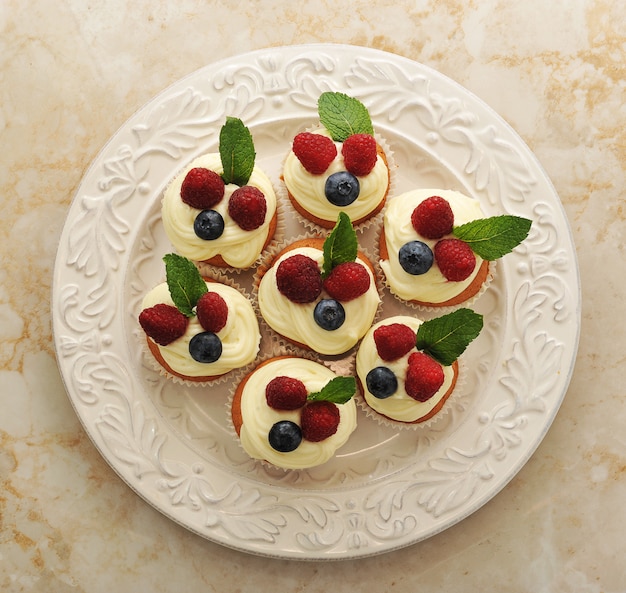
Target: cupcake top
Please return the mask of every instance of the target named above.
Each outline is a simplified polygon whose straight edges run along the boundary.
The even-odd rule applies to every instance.
[[[476,294],[487,276],[487,262],[498,258],[507,253],[527,236],[531,221],[513,216],[485,217],[478,201],[456,191],[436,189],[417,189],[397,196],[388,202],[384,217],[381,239],[381,259],[380,264],[391,292],[402,299],[435,306],[455,303],[454,298],[462,294],[464,301]]]
[[[302,132],[295,137],[283,166],[283,180],[296,209],[305,217],[326,228],[332,228],[340,211],[345,211],[356,225],[379,211],[383,206],[389,186],[389,170],[385,153],[374,137],[373,127],[367,110],[362,103],[341,93],[324,93],[319,97],[318,108],[321,124],[319,128],[309,132]]]
[[[372,324],[380,302],[380,298],[371,264],[365,255],[358,253],[356,238],[352,225],[347,215],[342,213],[334,230],[325,240],[318,238],[305,239],[289,246],[274,259],[271,266],[262,276],[258,286],[258,301],[261,314],[270,327],[284,337],[321,354],[330,355],[343,354],[352,348]]]
[[[438,412],[455,387],[458,374],[457,358],[482,329],[482,317],[468,309],[459,309],[453,313],[425,322],[414,317],[401,315],[388,318],[377,323],[367,333],[360,344],[356,359],[356,370],[366,403],[373,410],[382,416],[401,423],[418,423],[428,420]]]
[[[310,468],[324,463],[333,457],[338,449],[345,444],[356,427],[356,407],[354,402],[355,382],[353,377],[339,377],[324,365],[307,359],[294,357],[280,357],[264,362],[245,378],[235,394],[233,420],[243,448],[252,458],[264,460],[278,467],[289,469],[299,469]]]
[[[142,302],[139,321],[152,347],[162,360],[167,371],[178,377],[208,380],[245,366],[254,361],[258,353],[261,338],[257,319],[249,299],[234,287],[215,281],[208,281],[202,278],[192,262],[175,254],[165,255],[167,281],[156,286],[146,294]]]
[[[172,244],[181,255],[195,261],[218,261],[220,266],[242,269],[249,268],[254,264],[272,236],[275,228],[277,203],[276,196],[270,179],[255,163],[255,152],[251,135],[241,121],[235,118],[228,118],[221,130],[219,152],[202,155],[194,160],[177,175],[165,191],[162,203],[162,220],[167,235]]]

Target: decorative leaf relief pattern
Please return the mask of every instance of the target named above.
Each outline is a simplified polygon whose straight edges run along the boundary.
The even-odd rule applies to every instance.
[[[127,146],[121,146],[117,156],[105,162],[103,166],[105,174],[98,185],[102,191],[106,192],[104,196],[83,195],[79,198],[80,208],[73,228],[68,240],[68,265],[74,266],[88,278],[93,277],[104,269],[118,269],[120,254],[126,249],[122,237],[130,231],[130,224],[119,215],[122,206],[133,194],[137,183],[133,178],[134,170],[131,149]]]
[[[104,406],[96,425],[103,439],[105,445],[118,461],[131,468],[134,477],[140,480],[149,474],[156,473],[162,474],[166,472],[160,458],[162,448],[167,438],[163,433],[158,431],[158,426],[155,420],[146,416],[144,406],[138,401],[131,406],[125,401],[125,405],[115,405],[109,404]]]
[[[81,285],[73,284],[67,284],[60,289],[58,308],[63,324],[75,334],[80,335],[94,329],[94,325],[97,325],[93,318],[85,314],[84,307],[85,298],[82,294]],[[71,356],[79,351],[79,345],[88,346],[81,337],[77,338],[70,335],[62,335],[60,338],[63,344],[73,343],[75,347],[63,349],[64,354]]]
[[[430,461],[427,468],[412,474],[412,479],[392,483],[374,491],[367,497],[364,508],[371,511],[376,511],[380,520],[377,524],[379,528],[383,525],[392,525],[396,529],[400,528],[396,523],[399,515],[406,515],[407,511],[412,505],[407,503],[407,498],[411,498],[413,502],[435,517],[439,517],[459,508],[470,500],[482,481],[490,480],[495,474],[488,464],[489,447],[484,442],[481,447],[471,453],[455,448],[448,448],[442,457]],[[407,516],[402,521],[406,523]]]
[[[317,98],[325,91],[337,90],[327,78],[337,70],[337,62],[335,58],[321,53],[293,59],[287,62],[284,69],[285,73],[284,84],[290,91],[289,98],[294,104],[316,113],[317,109]]]
[[[71,378],[71,382],[80,401],[90,405],[99,403],[101,399],[110,393],[116,393],[123,390],[128,389],[126,369],[123,362],[115,355],[101,349],[110,346],[110,338],[106,335],[99,338],[94,335],[93,340],[94,348],[89,348],[88,353],[77,356],[74,363],[74,372]]]
[[[139,148],[136,155],[135,160],[158,153],[162,153],[173,159],[179,159],[184,154],[194,149],[198,144],[199,140],[216,133],[221,125],[224,115],[224,109],[218,109],[211,100],[192,88],[187,88],[182,92],[174,95],[169,99],[155,106],[141,124],[136,124],[132,130],[137,139]]]

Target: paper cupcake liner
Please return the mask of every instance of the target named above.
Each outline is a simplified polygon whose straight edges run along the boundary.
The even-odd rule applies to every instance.
[[[161,365],[151,352],[144,332],[140,330],[137,333],[141,346],[143,360],[147,362],[153,370],[158,371],[161,377],[176,384],[196,388],[216,387],[234,379],[238,372],[243,372],[253,367],[262,351],[268,350],[271,346],[270,342],[271,338],[261,327],[259,322],[259,327],[261,338],[259,346],[259,352],[253,361],[243,366],[232,369],[210,380],[198,380],[186,379],[173,374],[167,369]],[[210,269],[201,274],[206,278],[231,287],[237,290],[249,300],[254,310],[254,306],[251,298],[249,292],[232,279],[216,269]],[[257,322],[260,318],[257,314]]]
[[[394,420],[377,412],[369,406],[362,391],[357,392],[355,401],[360,409],[364,412],[366,416],[381,425],[400,430],[428,431],[434,428],[445,420],[451,412],[457,402],[463,397],[466,380],[466,369],[464,361],[460,358],[458,361],[458,374],[456,384],[452,392],[448,397],[440,411],[430,418],[422,422],[416,423],[410,423]]]
[[[281,174],[281,182],[278,187],[283,202],[288,204],[295,219],[305,227],[308,231],[316,233],[326,233],[332,230],[319,224],[297,211],[291,202],[287,188]],[[374,136],[377,142],[381,147],[386,156],[389,175],[389,183],[385,198],[385,203],[395,192],[397,167],[394,155],[386,139],[376,132]],[[362,233],[372,226],[379,225],[382,221],[382,213],[384,210],[384,204],[380,211],[375,214],[370,216],[361,222],[353,225],[356,231]],[[316,124],[305,129],[306,132],[314,132],[322,127],[320,124]],[[286,159],[290,152],[290,148],[285,153],[281,165],[281,173],[284,169],[284,164]]]
[[[432,314],[441,315],[449,313],[462,307],[471,307],[484,293],[489,287],[493,281],[496,273],[497,261],[489,261],[487,275],[484,281],[476,293],[461,303],[454,305],[425,305],[406,300],[394,292],[386,275],[381,265],[380,252],[380,240],[383,229],[382,223],[375,233],[375,242],[377,257],[373,262],[375,266],[377,275],[380,279],[382,285],[393,299],[402,304],[416,311]]]

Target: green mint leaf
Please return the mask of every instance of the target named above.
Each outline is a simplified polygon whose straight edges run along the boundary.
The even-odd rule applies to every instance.
[[[318,98],[318,111],[321,122],[329,132],[333,140],[337,142],[342,142],[352,134],[361,133],[373,135],[374,131],[368,110],[359,100],[337,92],[325,92]]]
[[[423,322],[418,329],[416,344],[417,349],[423,351],[445,366],[449,366],[464,352],[467,347],[479,334],[483,326],[483,316],[467,308],[461,308],[449,314]]]
[[[231,183],[242,186],[247,184],[253,171],[256,154],[252,137],[248,129],[239,118],[227,117],[225,123],[220,130],[219,141],[219,151],[223,169],[222,178],[225,184]]]
[[[344,212],[340,212],[335,226],[333,230],[324,242],[323,249],[323,264],[322,277],[327,277],[335,266],[341,263],[355,261],[358,250],[358,245],[356,235],[349,216]]]
[[[525,218],[509,215],[501,215],[469,222],[454,228],[453,235],[467,243],[475,253],[483,259],[490,261],[495,260],[510,252],[526,238],[530,230],[531,221]]]
[[[187,317],[191,317],[195,315],[194,309],[199,299],[207,290],[206,284],[196,266],[189,260],[177,254],[168,254],[163,257],[166,269],[166,279],[172,300],[177,308]]]
[[[356,391],[356,381],[354,377],[338,376],[333,379],[323,387],[321,391],[309,394],[306,399],[309,401],[329,401],[336,404],[343,404],[349,401],[354,395]]]

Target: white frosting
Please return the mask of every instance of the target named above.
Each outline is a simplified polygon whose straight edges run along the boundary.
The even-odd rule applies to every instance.
[[[399,263],[399,250],[407,242],[417,240],[424,242],[433,250],[438,240],[431,240],[418,235],[411,223],[411,213],[422,201],[431,196],[437,195],[447,200],[452,208],[455,226],[484,217],[479,202],[453,190],[429,189],[418,189],[402,194],[388,201],[384,217],[384,230],[388,253],[388,259],[379,261],[390,289],[394,294],[407,301],[414,300],[431,303],[442,303],[458,295],[470,285],[478,273],[483,260],[477,255],[475,269],[469,277],[463,281],[450,281],[445,278],[435,262],[424,275],[412,275],[406,272]]]
[[[244,366],[254,361],[258,352],[261,338],[257,319],[249,300],[234,288],[217,282],[206,282],[209,291],[218,293],[228,304],[228,316],[226,326],[216,334],[222,342],[222,354],[217,361],[210,363],[197,362],[189,355],[189,342],[196,334],[205,331],[199,323],[196,316],[190,318],[186,332],[182,337],[165,346],[158,345],[159,350],[165,361],[173,370],[185,376],[194,377],[216,376]],[[151,290],[143,299],[142,310],[160,303],[174,305],[167,284],[162,283]]]
[[[410,326],[416,333],[422,321],[413,317],[403,316],[395,316],[383,320],[373,326],[363,339],[359,348],[356,359],[356,370],[363,389],[365,400],[372,409],[381,414],[394,420],[409,423],[423,417],[433,410],[451,386],[454,379],[454,371],[452,366],[443,366],[444,374],[444,382],[435,395],[425,402],[419,402],[407,394],[404,385],[410,354],[418,350],[414,349],[399,359],[391,362],[383,361],[378,354],[373,336],[374,331],[379,327],[395,323],[399,323]],[[379,399],[372,395],[367,388],[366,378],[369,371],[379,366],[384,366],[392,370],[398,379],[398,387],[397,392],[385,399]]]
[[[265,388],[272,379],[278,376],[288,376],[300,379],[310,393],[319,391],[336,376],[330,369],[318,363],[303,358],[282,358],[271,361],[254,371],[254,377],[246,383],[242,392],[241,405],[243,424],[240,431],[241,444],[246,452],[255,459],[263,459],[279,467],[290,469],[300,469],[313,467],[328,461],[347,440],[356,427],[356,406],[353,398],[344,404],[337,405],[340,412],[340,422],[336,433],[320,442],[310,442],[303,439],[298,448],[291,452],[278,452],[269,445],[268,436],[271,427],[279,420],[289,420],[299,425],[301,410],[287,411],[271,409],[266,403]]]
[[[366,176],[357,176],[360,186],[359,196],[353,203],[347,206],[336,206],[329,202],[325,195],[325,183],[329,176],[336,172],[346,170],[341,150],[342,144],[336,142],[337,155],[326,171],[320,175],[314,175],[306,171],[292,150],[288,155],[285,161],[283,171],[283,179],[290,194],[306,211],[318,218],[331,222],[335,222],[340,211],[346,212],[354,222],[372,213],[383,199],[389,183],[389,169],[379,154],[377,161],[372,171]],[[327,130],[320,130],[315,132],[329,136]]]
[[[342,354],[352,348],[365,333],[373,322],[380,300],[374,277],[369,267],[362,263],[370,277],[370,287],[366,293],[350,301],[342,303],[346,316],[344,324],[336,330],[329,331],[323,329],[315,322],[313,314],[316,303],[323,298],[328,298],[324,290],[316,302],[303,304],[292,302],[278,291],[276,280],[276,270],[281,261],[296,254],[305,255],[316,261],[321,269],[323,262],[323,251],[312,247],[300,247],[287,252],[280,256],[262,278],[258,289],[258,300],[261,313],[265,320],[276,332],[296,342],[308,345],[311,349],[321,354],[332,355]]]
[[[257,259],[263,248],[268,236],[270,222],[276,211],[276,197],[271,181],[256,165],[247,184],[257,188],[264,194],[267,206],[265,221],[259,228],[249,231],[242,230],[228,215],[228,201],[231,195],[239,186],[232,184],[226,184],[224,198],[212,208],[222,215],[225,225],[223,234],[217,239],[209,241],[201,239],[195,234],[193,227],[195,218],[200,211],[183,202],[180,196],[181,187],[187,173],[193,168],[202,167],[221,174],[223,169],[219,153],[211,153],[199,157],[190,163],[172,182],[165,191],[162,203],[162,220],[167,235],[172,244],[181,255],[196,261],[204,261],[220,254],[228,265],[237,268],[246,268],[251,266]]]

